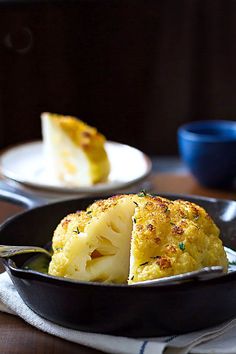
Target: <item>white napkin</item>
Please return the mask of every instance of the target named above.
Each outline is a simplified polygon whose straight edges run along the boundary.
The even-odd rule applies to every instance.
[[[66,328],[55,324],[42,318],[36,314],[23,302],[7,273],[0,274],[0,311],[10,313],[14,315],[18,315],[31,325],[45,332],[73,342],[101,350],[107,353],[132,354],[161,354],[165,352],[165,354],[185,354],[189,353],[200,354],[236,354],[236,319],[227,322],[219,326],[196,332],[183,335],[165,337],[142,339],[136,339],[83,332]]]

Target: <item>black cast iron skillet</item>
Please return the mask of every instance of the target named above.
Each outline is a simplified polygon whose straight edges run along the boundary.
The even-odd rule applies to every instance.
[[[183,333],[201,329],[218,324],[236,316],[236,272],[232,273],[210,280],[195,280],[179,284],[165,284],[152,287],[130,287],[126,285],[108,285],[67,280],[21,269],[23,263],[29,255],[22,255],[3,261],[5,267],[13,281],[17,290],[24,301],[33,311],[47,319],[61,325],[85,331],[136,337],[160,336]],[[63,217],[67,214],[86,207],[97,198],[73,199],[46,205],[38,206],[42,201],[11,193],[4,191],[1,198],[25,205],[28,208],[35,207],[6,221],[0,228],[0,244],[25,245],[34,245],[43,246],[51,240],[53,230]],[[221,235],[224,245],[236,250],[236,202],[232,201],[180,195],[162,195],[171,199],[181,198],[195,202],[203,206],[210,214],[221,229]]]

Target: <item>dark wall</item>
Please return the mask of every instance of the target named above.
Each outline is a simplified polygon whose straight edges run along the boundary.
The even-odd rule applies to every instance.
[[[0,1],[0,147],[32,139],[40,138],[40,112],[47,111],[75,115],[95,126],[110,139],[134,145],[150,154],[172,154],[177,152],[176,141],[176,128],[185,121],[204,119],[236,119],[236,1],[228,0],[97,0],[36,2],[32,0],[28,2]]]

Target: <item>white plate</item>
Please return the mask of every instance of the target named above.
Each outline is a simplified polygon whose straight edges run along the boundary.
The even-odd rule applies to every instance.
[[[43,190],[47,190],[63,192],[90,193],[94,194],[95,193],[107,192],[123,188],[141,181],[150,173],[152,165],[150,159],[143,153],[137,149],[120,143],[108,141],[105,146],[111,166],[111,171],[107,183],[101,183],[88,187],[79,187],[63,185],[63,183],[52,179],[47,173],[44,167],[43,150],[43,146],[41,141],[37,141],[15,146],[5,151],[0,158],[0,166],[1,174],[5,177],[30,187],[39,188]]]

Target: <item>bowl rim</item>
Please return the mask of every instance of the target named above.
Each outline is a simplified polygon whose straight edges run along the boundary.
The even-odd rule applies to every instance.
[[[181,125],[178,129],[178,138],[181,139],[185,139],[194,141],[198,142],[219,143],[221,143],[236,142],[236,127],[236,121],[226,120],[207,120],[203,121],[195,121],[191,122]],[[232,130],[235,134],[229,135],[215,135],[200,133],[196,131],[190,131],[199,128],[215,128],[219,129],[223,127]]]

